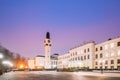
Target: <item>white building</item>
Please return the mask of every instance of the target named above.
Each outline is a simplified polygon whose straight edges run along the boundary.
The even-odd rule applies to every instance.
[[[51,55],[51,69],[57,69],[58,59],[59,54],[58,56],[58,54],[55,54]]]
[[[32,66],[33,64],[33,60],[32,62],[31,60],[29,65],[33,67],[30,68],[37,67],[41,67],[41,66],[45,68],[46,69],[66,69],[70,68],[87,69],[120,69],[120,37],[114,39],[110,39],[104,42],[97,44],[96,45],[94,41],[90,41],[88,42],[83,44],[69,50],[68,53],[58,56],[58,53],[57,55],[55,54],[51,56],[51,47],[50,34],[48,31],[46,34],[46,39],[44,40],[45,56],[38,56],[36,57],[34,62],[35,62],[34,66]]]
[[[44,69],[45,62],[43,61],[45,60],[44,56],[39,55],[35,57],[35,68],[38,69]]]
[[[94,68],[97,69],[102,69],[100,68],[107,69],[120,69],[120,38],[116,38],[114,39],[109,39],[109,40],[99,44],[95,45],[95,53],[94,66],[95,64]]]
[[[69,68],[69,54],[67,52],[66,54],[58,56],[58,61],[57,68],[60,69]]]
[[[85,68],[88,69],[102,69],[100,68],[107,69],[120,69],[120,36],[119,38],[111,39],[110,39],[107,41],[97,44],[96,45],[94,41],[91,41],[87,43],[81,45],[77,47],[73,48],[68,51],[70,52],[59,56],[58,59],[58,64],[57,68],[59,69],[70,68],[75,67],[81,69]]]
[[[94,49],[95,43],[92,41],[83,45],[81,45],[72,49],[69,50],[69,53],[62,55],[58,57],[58,68],[70,68],[74,67],[83,68],[93,69],[93,64],[94,66],[93,62],[94,54]]]
[[[28,65],[29,69],[35,69],[35,63],[34,59],[29,59],[28,61]]]

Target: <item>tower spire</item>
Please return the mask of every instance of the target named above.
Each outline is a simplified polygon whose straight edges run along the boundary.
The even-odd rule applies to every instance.
[[[46,34],[46,39],[50,39],[50,33],[48,31]]]

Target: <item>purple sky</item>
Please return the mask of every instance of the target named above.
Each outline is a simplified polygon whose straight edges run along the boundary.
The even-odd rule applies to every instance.
[[[119,36],[120,36],[120,0],[0,0],[0,43],[4,46],[10,50],[14,52],[19,53],[23,56],[32,58],[37,55],[44,55],[44,47],[43,42],[45,38],[46,32],[49,31],[51,35],[52,47],[52,54],[55,53],[63,54],[67,52],[71,48],[80,44],[85,41],[93,40],[97,42],[97,43],[105,41],[109,38],[113,38]]]

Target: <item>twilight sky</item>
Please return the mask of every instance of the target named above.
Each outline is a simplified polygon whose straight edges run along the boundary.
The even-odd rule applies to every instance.
[[[78,45],[85,41],[93,40],[97,43],[99,43],[105,41],[109,38],[113,38],[119,36],[120,36],[120,0],[0,0],[0,43],[11,51],[16,52],[14,53],[19,53],[23,56],[32,58],[39,54],[40,55],[44,55],[44,48],[43,41],[45,38],[46,32],[49,31],[51,35],[52,47],[52,54],[55,53],[63,54],[67,52],[68,52],[69,49]]]

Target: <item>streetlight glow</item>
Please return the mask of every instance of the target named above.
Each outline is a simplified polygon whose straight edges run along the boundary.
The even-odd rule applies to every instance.
[[[5,65],[7,65],[11,67],[14,65],[9,61],[3,61],[2,63]]]
[[[2,53],[0,53],[0,58],[1,60],[4,56],[3,57]]]

